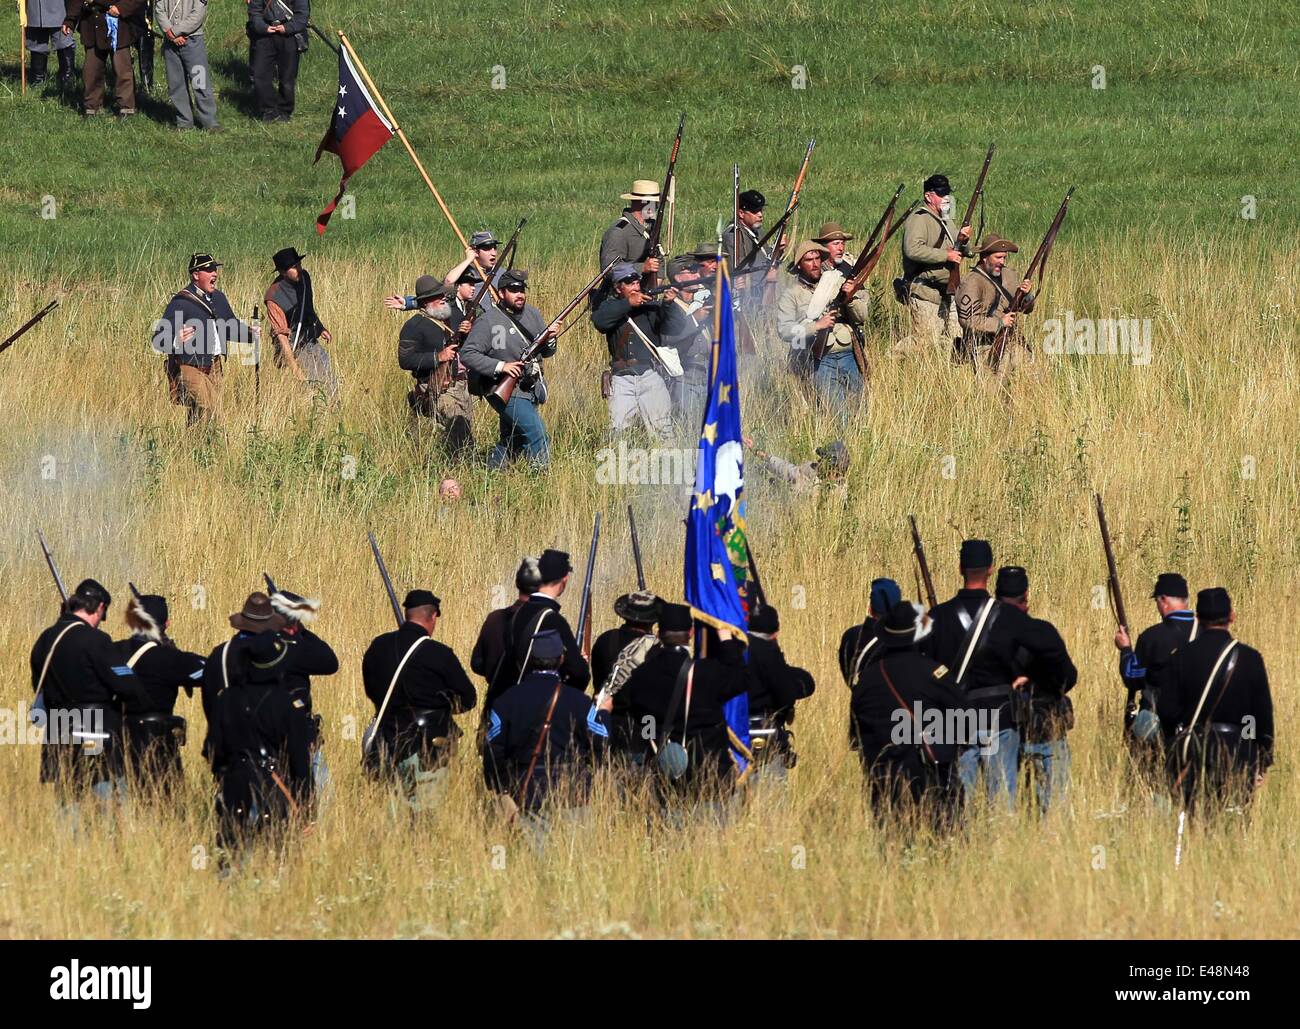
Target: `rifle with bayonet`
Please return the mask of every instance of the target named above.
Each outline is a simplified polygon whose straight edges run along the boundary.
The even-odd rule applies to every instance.
[[[42,530],[38,529],[38,537],[44,557],[61,599],[61,612],[66,611],[68,599],[68,594],[48,544]]]
[[[400,629],[404,623],[405,619],[389,574],[377,544],[374,534],[370,531],[368,538],[373,557],[387,593],[397,626]]]
[[[583,656],[589,659],[591,651],[592,621],[592,592],[595,564],[599,541],[601,522],[601,512],[596,512],[586,568],[586,576],[582,593],[577,624],[575,628],[575,637],[579,640]]]
[[[529,341],[519,359],[520,363],[526,365],[533,361],[544,346],[559,334],[559,326],[586,298],[604,279],[616,262],[612,260],[586,284],[583,288],[561,311],[536,338]],[[488,394],[497,398],[502,405],[508,402],[518,384],[519,379],[503,372]],[[515,325],[527,339],[527,335],[516,320]]]
[[[1121,593],[1116,560],[1105,514],[1102,497],[1098,492],[1095,496],[1096,512],[1108,569],[1108,591],[1118,626],[1129,638],[1131,647],[1132,641],[1125,607]],[[1125,727],[1131,722],[1137,711],[1137,691],[1130,685],[1125,708]]]
[[[1023,282],[1031,280],[1037,272],[1040,290],[1044,276],[1047,260],[1066,215],[1069,202],[1075,187],[1072,186],[1066,194],[1046,234],[1013,297],[1006,313],[1016,316],[1023,312],[1029,292],[1023,289]],[[1014,317],[1011,325],[1003,324],[996,333],[991,346],[990,363],[995,370],[999,367],[1011,334],[1016,331]]]
[[[405,620],[392,583],[379,549],[373,532],[368,532],[368,539],[374,559],[389,599],[399,631]],[[396,674],[390,683],[379,707],[375,718],[369,725],[363,734],[362,745],[362,760],[365,764],[392,696],[398,678]]]
[[[995,149],[995,145],[991,144],[988,149],[973,192],[970,198],[958,236],[960,240],[960,232],[970,228],[977,203],[982,199],[985,181]],[[944,293],[950,297],[955,295],[960,284],[961,270],[960,261],[948,263],[949,275],[948,280]],[[981,230],[983,225],[983,217],[981,213]]]
[[[675,178],[675,169],[684,130],[685,112],[680,115],[678,128],[670,153],[667,170],[660,189],[661,206],[668,196],[672,194]],[[663,225],[665,220],[661,211],[656,217],[647,237],[646,257],[665,260],[666,256],[660,244]],[[657,283],[657,272],[642,271],[642,285],[646,288],[653,288]]]
[[[60,304],[57,298],[50,302],[3,341],[0,345],[0,353],[7,349],[21,337],[54,310]]]
[[[909,514],[910,531],[912,536],[914,553],[924,587],[928,605],[932,609],[936,606],[937,600],[932,578],[924,548],[915,517]]]
[[[637,578],[638,590],[643,591],[647,588],[638,533],[632,504],[627,508],[631,542]]]

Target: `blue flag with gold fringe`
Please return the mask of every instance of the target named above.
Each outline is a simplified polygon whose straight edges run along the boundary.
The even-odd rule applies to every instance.
[[[726,628],[746,640],[748,614],[745,590],[748,573],[748,546],[745,533],[744,465],[731,284],[723,263],[716,302],[719,310],[717,337],[714,342],[709,394],[700,436],[694,488],[688,515],[684,563],[685,597],[694,618],[717,628]],[[725,715],[732,734],[737,763],[743,771],[749,744],[748,694],[742,694],[726,704]]]

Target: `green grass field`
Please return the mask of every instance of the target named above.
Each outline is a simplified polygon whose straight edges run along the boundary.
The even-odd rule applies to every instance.
[[[1030,332],[1051,316],[1150,318],[1153,361],[1142,368],[1116,357],[1045,359],[1003,391],[932,356],[890,357],[903,310],[879,293],[899,264],[895,246],[874,280],[869,406],[840,429],[782,373],[774,345],[764,345],[742,389],[746,426],[763,446],[799,461],[836,434],[854,451],[846,489],[796,497],[749,471],[750,532],[790,658],[819,681],[797,722],[800,762],[784,795],[753,798],[730,827],[648,828],[639,805],[613,802],[539,853],[493,818],[469,747],[456,758],[446,806],[412,829],[388,816],[386,796],[359,775],[356,736],[370,714],[358,672],[364,646],[391,621],[364,539],[376,531],[399,588],[427,584],[446,600],[438,634],[464,657],[522,555],[555,545],[581,555],[595,510],[608,524],[596,580],[597,632],[614,624],[610,602],[633,583],[623,509],[636,504],[652,588],[679,595],[684,489],[597,482],[597,452],[611,442],[596,385],[605,346],[586,325],[565,336],[550,367],[551,472],[490,474],[482,465],[496,419],[478,407],[475,461],[458,464],[406,436],[405,376],[394,362],[398,321],[380,299],[456,262],[461,250],[396,140],[354,178],[356,213],[316,239],[313,219],[338,186],[337,160],[311,164],[335,87],[335,57],[313,39],[292,124],[265,127],[253,117],[240,4],[218,0],[208,30],[225,134],[174,133],[160,88],[142,118],[86,123],[52,91],[20,100],[12,50],[0,106],[11,156],[0,179],[0,322],[8,333],[55,294],[63,306],[0,359],[0,670],[0,704],[10,711],[28,697],[27,652],[55,608],[34,532],[43,525],[70,580],[94,573],[122,598],[128,578],[172,598],[177,641],[206,653],[262,572],[325,601],[319,630],[339,650],[343,672],[317,686],[338,793],[315,835],[224,885],[201,860],[213,833],[198,700],[178,706],[190,719],[187,794],[174,814],[143,809],[75,840],[53,830],[33,746],[0,746],[0,886],[43,880],[47,890],[0,889],[0,936],[1091,936],[1293,936],[1298,915],[1294,754],[1300,468],[1293,432],[1300,416],[1294,128],[1299,31],[1267,4],[1043,5],[1007,10],[969,2],[870,10],[854,4],[667,4],[640,11],[591,2],[519,3],[507,13],[464,3],[314,4],[315,23],[347,32],[466,233],[530,218],[519,252],[548,314],[595,271],[596,245],[632,178],[660,177],[679,110],[687,110],[675,237],[686,244],[711,237],[730,200],[731,162],[779,207],[809,137],[818,139],[800,224],[835,218],[862,235],[896,186],[944,169],[964,197],[989,141],[1000,147],[988,184],[988,226],[1033,248],[1067,187],[1078,186]],[[874,828],[844,731],[848,698],[833,658],[840,630],[860,618],[870,577],[890,573],[912,593],[906,514],[918,515],[942,595],[953,591],[958,540],[985,534],[1000,560],[1030,567],[1033,611],[1058,623],[1080,669],[1071,802],[1047,823],[977,811],[967,834],[939,846],[898,847]],[[1091,490],[1105,492],[1131,617],[1138,626],[1155,619],[1146,596],[1155,573],[1176,566],[1194,585],[1226,584],[1237,602],[1239,636],[1265,654],[1279,720],[1279,759],[1250,819],[1191,828],[1183,868],[1173,871],[1174,815],[1132,786],[1117,742],[1121,703]],[[168,397],[147,333],[196,250],[227,261],[222,287],[246,316],[270,279],[271,253],[289,244],[307,252],[343,386],[337,408],[322,411],[267,366],[257,433],[249,369],[231,368],[226,425],[196,441]],[[436,484],[451,473],[466,487],[459,505],[440,504]]]

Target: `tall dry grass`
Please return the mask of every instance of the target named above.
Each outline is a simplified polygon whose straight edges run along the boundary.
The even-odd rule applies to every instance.
[[[842,428],[787,379],[774,347],[748,362],[742,400],[746,426],[762,446],[800,461],[833,435],[849,441],[854,461],[845,488],[794,495],[749,465],[749,531],[790,659],[815,673],[819,689],[797,716],[798,765],[785,792],[752,797],[729,824],[665,828],[611,797],[594,806],[590,825],[557,832],[540,851],[489,815],[474,754],[459,754],[444,807],[411,827],[359,773],[357,737],[369,714],[358,671],[363,647],[391,621],[364,539],[374,529],[399,587],[430,586],[446,600],[438,635],[466,658],[483,616],[506,596],[519,555],[555,545],[581,555],[596,509],[608,526],[596,576],[597,631],[615,623],[609,604],[633,582],[623,507],[636,504],[651,587],[679,596],[684,488],[596,482],[596,452],[610,442],[596,384],[604,346],[584,324],[565,337],[549,372],[553,463],[548,474],[450,464],[434,446],[410,439],[394,344],[400,319],[379,304],[438,261],[407,246],[385,265],[323,259],[311,264],[343,387],[336,408],[320,408],[267,365],[256,434],[250,369],[231,369],[226,422],[219,433],[186,431],[182,412],[167,403],[159,359],[147,349],[148,326],[179,282],[160,270],[159,252],[122,255],[128,273],[103,282],[63,282],[64,306],[0,360],[0,595],[1,704],[12,710],[29,696],[28,648],[56,606],[34,537],[43,525],[71,582],[92,573],[124,596],[127,578],[170,597],[179,644],[205,652],[227,635],[226,617],[267,570],[287,587],[324,598],[319,630],[338,649],[343,671],[317,684],[336,793],[315,835],[280,854],[261,853],[235,882],[218,883],[199,848],[211,848],[210,780],[197,752],[204,724],[198,700],[178,704],[190,721],[187,795],[174,811],[136,807],[116,826],[92,824],[76,838],[56,828],[49,796],[36,783],[36,747],[0,746],[0,934],[55,936],[772,936],[1242,936],[1294,934],[1300,909],[1292,833],[1300,808],[1293,772],[1297,632],[1292,614],[1298,558],[1296,271],[1272,252],[1187,239],[1152,240],[1133,234],[1100,253],[1059,252],[1030,334],[1049,316],[1152,318],[1154,359],[1144,368],[1117,357],[1043,359],[1004,390],[931,354],[902,360],[887,353],[901,311],[888,299],[873,308],[870,403]],[[891,573],[913,594],[904,516],[919,519],[942,594],[954,590],[957,541],[987,535],[999,560],[1029,566],[1032,610],[1058,624],[1080,669],[1070,802],[1047,821],[977,811],[959,839],[910,846],[882,838],[865,808],[860,771],[845,742],[847,696],[833,659],[841,629],[860,618],[870,577]],[[1277,764],[1250,817],[1191,827],[1182,869],[1173,870],[1174,814],[1131,785],[1117,735],[1121,706],[1110,613],[1096,603],[1105,572],[1089,501],[1093,487],[1105,492],[1132,619],[1141,626],[1155,617],[1144,597],[1157,571],[1180,568],[1195,587],[1226,584],[1236,600],[1239,636],[1263,652],[1272,676],[1280,740]],[[552,313],[589,273],[579,261],[534,268],[534,303]],[[4,321],[19,322],[47,291],[19,256]],[[265,282],[252,269],[232,267],[222,285],[245,315]],[[459,505],[439,502],[436,485],[450,473],[466,488]],[[481,453],[495,434],[495,419],[481,407],[474,422]]]

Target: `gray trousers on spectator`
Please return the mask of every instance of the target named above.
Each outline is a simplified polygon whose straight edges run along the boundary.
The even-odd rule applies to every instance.
[[[653,369],[637,374],[617,374],[612,376],[609,407],[613,431],[618,433],[629,427],[638,415],[651,435],[666,440],[671,434],[672,404],[668,388],[659,372]]]
[[[164,41],[163,47],[170,103],[175,107],[177,127],[192,128],[195,122],[195,114],[191,106],[189,89],[192,85],[198,124],[205,128],[217,126],[217,114],[204,38],[204,34],[187,37],[185,46],[177,46],[169,41]]]

